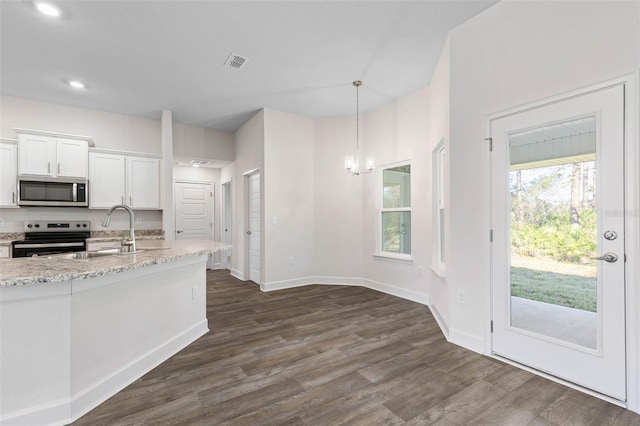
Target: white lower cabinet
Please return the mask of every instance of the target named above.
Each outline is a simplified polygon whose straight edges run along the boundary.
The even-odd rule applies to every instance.
[[[94,209],[109,208],[116,204],[126,204],[135,209],[160,209],[160,160],[156,158],[143,157],[97,152],[90,152],[89,157],[89,207]]]

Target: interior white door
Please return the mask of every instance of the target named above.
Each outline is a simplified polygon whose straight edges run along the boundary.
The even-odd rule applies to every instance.
[[[175,239],[212,239],[213,235],[213,193],[212,184],[197,183],[175,182],[174,187],[175,219]],[[214,262],[210,255],[207,267],[212,268]]]
[[[231,186],[231,181],[222,184],[222,242],[230,246],[232,243],[232,209]],[[231,269],[232,262],[231,264],[232,249],[228,249],[222,253],[222,267],[226,269]]]
[[[620,400],[626,400],[625,362],[624,197],[624,85],[616,85],[492,120],[490,124],[493,149],[491,157],[492,213],[492,285],[493,353]]]
[[[248,176],[248,226],[247,233],[248,239],[249,279],[254,282],[260,284],[261,280],[261,203],[260,177],[260,173],[256,172]]]

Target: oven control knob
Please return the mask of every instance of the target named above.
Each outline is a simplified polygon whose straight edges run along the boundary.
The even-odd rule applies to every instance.
[[[80,228],[78,227],[82,226],[80,224],[76,224],[76,227]]]
[[[32,224],[28,224],[27,226],[28,228],[32,228],[34,226]]]
[[[41,226],[39,224],[35,224],[35,227],[38,228]]]
[[[87,226],[86,222],[85,224],[82,225],[85,229]]]

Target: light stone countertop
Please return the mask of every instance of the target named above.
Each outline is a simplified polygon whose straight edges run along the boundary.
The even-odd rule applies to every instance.
[[[137,248],[144,252],[133,254],[118,254],[88,259],[71,259],[62,257],[40,258],[22,258],[0,259],[0,287],[20,286],[41,283],[51,283],[87,279],[175,261],[190,257],[211,253],[227,249],[229,245],[209,240],[178,240],[168,241],[149,240],[140,241]]]
[[[128,232],[126,237],[93,237],[87,238],[86,243],[98,242],[103,242],[120,241],[124,238],[128,238]],[[135,236],[136,242],[141,241],[147,241],[151,240],[153,241],[164,240],[164,236],[160,235],[146,235],[138,236],[136,232]]]

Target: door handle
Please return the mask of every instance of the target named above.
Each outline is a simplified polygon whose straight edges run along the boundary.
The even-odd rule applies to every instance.
[[[59,176],[60,173],[60,163],[58,163],[57,166],[57,172]]]
[[[603,260],[609,263],[613,263],[617,261],[618,260],[618,256],[614,253],[608,252],[603,255],[598,257],[592,258],[594,260]]]
[[[51,164],[52,163],[48,162],[48,172],[46,173],[50,174],[51,172]]]
[[[175,231],[178,233],[182,233],[185,231],[179,230]]]
[[[251,235],[252,233],[250,230],[246,232],[248,234],[246,235]]]

